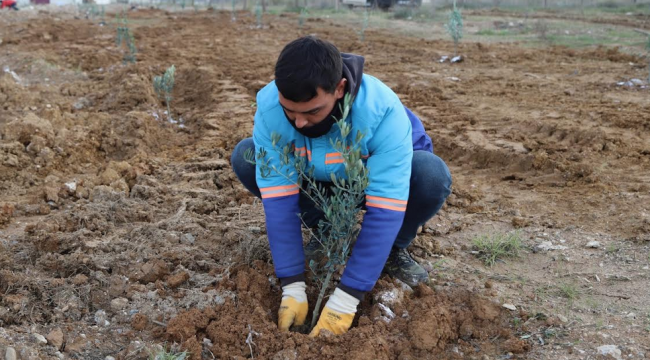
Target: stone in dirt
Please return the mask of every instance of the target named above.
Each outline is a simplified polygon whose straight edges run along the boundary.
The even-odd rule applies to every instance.
[[[611,359],[620,360],[622,359],[621,352],[621,350],[615,345],[604,345],[597,348],[598,354],[604,356]]]
[[[7,347],[5,353],[5,360],[17,360],[17,355],[16,350],[12,347]]]
[[[284,349],[277,353],[272,357],[272,360],[293,360],[297,359],[297,351],[294,349]]]
[[[551,241],[545,241],[535,246],[533,249],[534,252],[550,251],[555,250],[564,250],[568,248],[566,246],[558,245],[553,245]]]
[[[507,309],[512,311],[516,311],[517,310],[516,306],[511,304],[506,303],[501,306]]]
[[[193,245],[195,242],[195,238],[192,234],[188,233],[184,233],[186,234],[181,235],[180,239],[181,243],[188,245]]]
[[[63,331],[59,328],[55,328],[46,335],[46,337],[47,341],[57,349],[60,350],[63,344],[64,340],[64,336]]]
[[[598,248],[600,247],[600,243],[598,241],[592,240],[593,241],[589,241],[585,246],[587,248]]]
[[[105,326],[103,327],[110,325],[110,323],[107,319],[107,315],[105,311],[103,310],[98,310],[95,314],[94,318],[97,325],[101,326]]]
[[[48,341],[47,341],[45,337],[39,334],[35,333],[34,332],[33,336],[37,344],[47,344]]]
[[[128,305],[128,299],[120,297],[121,298],[116,298],[112,300],[110,305],[112,310],[117,311],[119,311],[125,309]]]
[[[374,297],[375,302],[385,304],[383,305],[392,306],[402,301],[404,297],[404,293],[402,290],[395,288],[384,290],[376,293]]]

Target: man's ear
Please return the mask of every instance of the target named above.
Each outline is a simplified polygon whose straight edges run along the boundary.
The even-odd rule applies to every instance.
[[[337,86],[335,90],[335,95],[336,99],[342,99],[345,93],[345,87],[347,83],[347,79],[343,78],[342,78],[337,85]]]

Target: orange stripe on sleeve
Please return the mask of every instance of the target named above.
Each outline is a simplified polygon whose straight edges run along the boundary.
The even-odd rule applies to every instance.
[[[267,192],[279,190],[296,188],[297,190],[298,186],[298,185],[293,184],[295,185],[277,186],[272,187],[260,188],[261,193],[262,192]]]
[[[407,201],[400,200],[388,198],[378,197],[376,196],[366,195],[366,199],[371,200],[387,202],[395,204],[407,205]]]
[[[406,207],[391,206],[389,205],[381,204],[370,202],[366,202],[366,206],[374,207],[379,208],[391,210],[395,211],[404,212],[406,211]]]
[[[335,152],[337,153],[330,153],[326,154],[326,158],[335,157],[340,157],[343,155],[339,152]]]
[[[278,197],[294,195],[299,193],[299,190],[297,189],[289,191],[276,193],[266,194],[262,194],[262,198],[265,199]]]

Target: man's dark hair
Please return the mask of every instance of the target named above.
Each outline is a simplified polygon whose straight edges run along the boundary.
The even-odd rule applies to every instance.
[[[294,102],[305,102],[315,98],[318,86],[331,95],[335,90],[337,85],[343,76],[341,52],[331,43],[312,36],[306,36],[297,39],[286,45],[280,54],[275,67],[275,79],[276,85],[283,97]]]

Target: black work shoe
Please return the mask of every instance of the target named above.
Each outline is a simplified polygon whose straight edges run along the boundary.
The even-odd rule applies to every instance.
[[[412,287],[416,287],[418,283],[429,283],[429,277],[428,273],[419,263],[414,260],[406,249],[400,249],[394,247],[391,251],[384,267],[383,272],[394,278],[398,279]]]

